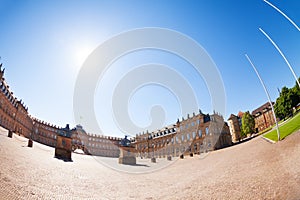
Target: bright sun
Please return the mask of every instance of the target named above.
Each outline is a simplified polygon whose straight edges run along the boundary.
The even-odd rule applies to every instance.
[[[92,54],[92,52],[94,48],[90,45],[81,45],[83,46],[79,46],[75,48],[74,57],[75,57],[74,60],[77,66],[78,65],[82,65],[89,55],[91,52]]]

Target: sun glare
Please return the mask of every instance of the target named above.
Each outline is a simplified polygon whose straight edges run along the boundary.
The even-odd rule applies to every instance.
[[[89,55],[93,50],[93,47],[90,45],[83,45],[81,46],[77,46],[79,47],[75,48],[74,56],[74,60],[77,66],[78,65],[82,65]]]

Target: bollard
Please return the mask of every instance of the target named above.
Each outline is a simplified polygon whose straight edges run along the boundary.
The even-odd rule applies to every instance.
[[[33,142],[30,138],[28,141],[28,147],[33,147]]]
[[[167,160],[170,161],[172,160],[172,156],[167,156]]]
[[[13,134],[13,133],[10,129],[8,132],[8,137],[12,138]]]

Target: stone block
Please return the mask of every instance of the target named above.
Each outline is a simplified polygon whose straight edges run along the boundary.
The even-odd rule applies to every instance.
[[[136,155],[134,151],[136,150],[132,147],[121,147],[120,149],[119,164],[135,165],[136,163]]]
[[[119,164],[134,165],[136,164],[136,157],[132,156],[125,156],[123,157],[119,157]]]

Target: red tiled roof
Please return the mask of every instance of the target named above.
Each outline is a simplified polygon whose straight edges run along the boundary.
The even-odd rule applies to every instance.
[[[239,112],[237,116],[241,118],[243,117],[244,112],[240,111]]]

